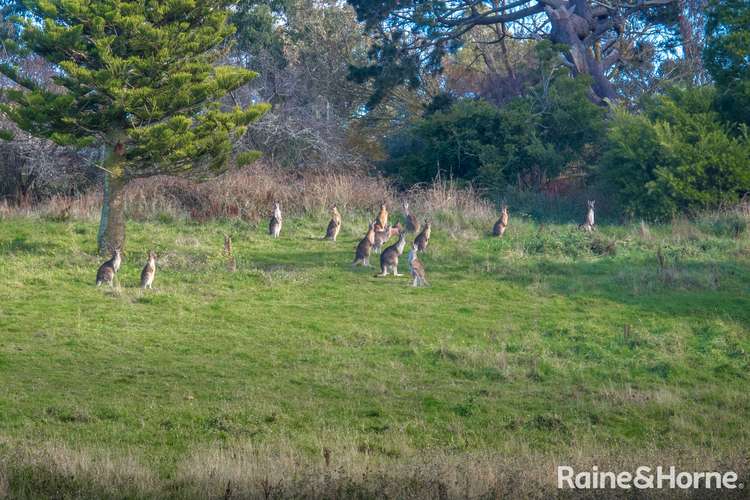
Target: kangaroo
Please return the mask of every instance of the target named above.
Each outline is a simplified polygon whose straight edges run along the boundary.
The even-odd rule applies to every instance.
[[[279,202],[274,202],[273,214],[272,214],[269,225],[269,234],[273,236],[274,238],[278,238],[281,230],[282,224],[282,216],[280,207]]]
[[[417,256],[417,250],[415,246],[413,246],[408,255],[409,266],[411,275],[413,279],[412,286],[415,287],[426,285],[428,285],[425,275],[425,270],[422,263]]]
[[[364,238],[359,243],[356,249],[355,258],[352,265],[354,266],[358,265],[362,265],[369,268],[369,259],[374,240],[375,231],[374,230],[375,222],[371,222],[369,226],[368,231]]]
[[[383,203],[378,214],[376,218],[376,230],[383,230],[388,224],[388,213],[385,202]]]
[[[495,224],[493,228],[493,236],[502,237],[507,228],[509,216],[508,215],[508,210],[506,205],[502,206],[501,216]]]
[[[403,226],[399,221],[396,225],[389,228],[388,236],[388,240],[389,239],[394,236],[396,236],[400,234],[405,231],[404,230]]]
[[[431,234],[431,222],[426,219],[425,224],[423,229],[416,238],[414,242],[417,251],[422,252],[426,251],[429,241]]]
[[[96,286],[98,287],[103,283],[107,283],[111,286],[113,286],[113,281],[121,265],[121,253],[120,249],[116,248],[112,250],[112,257],[101,265],[98,269],[96,277]]]
[[[375,223],[373,249],[376,253],[380,253],[383,244],[384,244],[390,239],[391,235],[391,225],[386,225],[382,230],[378,230],[377,227],[378,224],[377,221]]]
[[[398,242],[386,248],[381,255],[380,258],[381,273],[374,276],[377,277],[383,277],[387,276],[390,270],[394,276],[404,276],[399,274],[397,269],[399,257],[402,255],[405,244],[406,233],[401,233]]]
[[[332,216],[327,228],[325,239],[336,241],[338,235],[341,227],[341,216],[337,209],[336,205],[334,205],[331,212]]]
[[[404,200],[403,203],[403,207],[406,220],[406,231],[413,233],[419,233],[421,227],[419,222],[416,216],[410,212],[409,207],[408,201]]]
[[[141,289],[152,289],[152,285],[155,277],[156,267],[156,255],[153,251],[149,251],[148,256],[148,260],[141,273]]]
[[[224,234],[224,254],[227,259],[227,271],[233,272],[237,270],[236,261],[233,252],[231,236]]]
[[[595,223],[594,212],[595,200],[588,200],[587,203],[588,208],[587,212],[586,217],[583,223],[578,226],[579,229],[582,229],[587,232],[593,232]]]

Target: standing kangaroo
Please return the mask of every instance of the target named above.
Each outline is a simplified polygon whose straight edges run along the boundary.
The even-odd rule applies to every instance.
[[[426,251],[429,241],[431,234],[431,222],[426,219],[425,224],[423,229],[416,238],[414,242],[414,246],[416,247],[417,251],[422,252]]]
[[[413,279],[412,286],[416,287],[428,285],[428,283],[426,279],[424,266],[417,256],[417,249],[413,245],[408,255],[408,261],[411,275]]]
[[[403,276],[397,271],[399,257],[402,255],[404,249],[406,238],[406,234],[401,232],[398,242],[386,248],[382,253],[380,257],[381,273],[374,276],[377,277],[384,277],[388,275],[389,271],[393,273],[394,276]]]
[[[155,277],[156,267],[156,253],[152,251],[149,251],[148,256],[148,260],[141,273],[141,289],[152,289],[152,285]]]
[[[410,212],[409,205],[408,201],[404,200],[403,203],[404,214],[406,219],[406,232],[418,233],[420,230],[420,224],[417,218],[414,214]]]
[[[594,212],[595,200],[588,200],[587,203],[588,208],[587,212],[586,217],[583,223],[578,226],[579,229],[582,229],[587,232],[591,232],[594,230],[595,220]]]
[[[269,227],[269,233],[275,238],[279,237],[282,225],[282,216],[279,202],[274,202],[274,206],[272,215],[270,220]]]
[[[372,222],[369,226],[368,231],[363,239],[359,243],[355,252],[355,258],[352,264],[353,266],[362,265],[369,268],[369,259],[374,242],[375,232],[374,227],[376,222]]]
[[[112,251],[112,257],[98,268],[96,278],[96,286],[99,286],[103,283],[107,283],[112,287],[114,279],[121,265],[121,252],[119,248],[114,248]]]
[[[381,232],[388,224],[388,213],[385,202],[383,203],[378,214],[376,218],[376,231],[380,230]]]
[[[495,224],[493,228],[493,236],[502,237],[507,227],[509,218],[507,206],[503,204],[500,218],[498,220]]]
[[[332,217],[327,228],[325,239],[336,241],[338,235],[341,227],[341,216],[337,209],[336,205],[333,205],[331,213]]]
[[[376,219],[374,227],[374,239],[372,248],[376,253],[380,253],[382,246],[387,243],[391,236],[391,226],[389,225],[384,226],[382,229],[378,229],[378,223]]]

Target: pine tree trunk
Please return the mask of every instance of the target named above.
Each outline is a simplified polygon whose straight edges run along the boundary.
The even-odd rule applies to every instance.
[[[100,255],[106,254],[107,250],[107,246],[104,241],[110,209],[110,178],[109,173],[105,173],[104,177],[102,206],[100,218],[100,223],[97,238],[98,250]]]
[[[105,194],[103,202],[99,232],[99,252],[103,255],[109,254],[113,248],[123,248],[125,239],[125,222],[123,200],[123,190],[125,183],[123,178],[112,176],[108,173],[105,182]]]
[[[123,190],[127,181],[122,172],[122,168],[118,165],[122,159],[122,151],[121,146],[114,145],[104,165],[107,171],[104,183],[104,193],[98,237],[99,253],[103,255],[109,254],[113,248],[123,249],[125,240],[125,224]]]

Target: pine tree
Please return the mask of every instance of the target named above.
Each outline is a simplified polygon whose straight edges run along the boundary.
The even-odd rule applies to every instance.
[[[256,73],[242,68],[220,64],[227,54],[234,27],[228,20],[230,2],[219,0],[14,0],[9,10],[22,13],[12,20],[18,28],[18,36],[3,39],[6,55],[0,64],[0,72],[15,82],[18,88],[7,91],[0,110],[22,129],[34,135],[75,147],[96,146],[106,149],[102,166],[106,173],[106,189],[99,243],[100,249],[123,246],[125,235],[122,189],[131,179],[162,174],[204,177],[224,170],[231,156],[233,140],[245,133],[248,124],[257,119],[269,108],[266,104],[230,109],[220,106],[219,99],[254,78]],[[18,57],[31,52],[43,57],[58,71],[49,89],[23,76],[17,67]],[[258,156],[256,152],[237,154],[237,163],[246,163]]]
[[[707,10],[705,62],[719,92],[717,101],[718,107],[724,117],[733,122],[750,125],[750,3],[746,0],[712,0]]]

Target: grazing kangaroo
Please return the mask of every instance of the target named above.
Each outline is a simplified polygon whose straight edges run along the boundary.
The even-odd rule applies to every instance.
[[[359,243],[356,249],[355,258],[352,265],[354,266],[358,265],[362,265],[369,268],[369,259],[374,241],[375,230],[374,232],[375,221],[369,224],[368,232]]]
[[[148,260],[141,273],[141,289],[152,289],[152,285],[155,277],[156,267],[156,255],[153,251],[149,251],[148,256]]]
[[[410,212],[409,207],[408,201],[404,200],[403,203],[403,207],[406,220],[406,232],[418,233],[420,230],[420,224],[416,216]]]
[[[578,226],[579,229],[582,229],[587,232],[592,232],[594,229],[595,221],[594,216],[594,212],[595,200],[588,200],[587,203],[588,208],[587,212],[586,217],[583,223]]]
[[[236,264],[236,260],[233,254],[233,252],[231,236],[224,234],[224,254],[227,259],[227,270],[231,272],[235,272],[237,268]]]
[[[495,224],[493,228],[493,236],[502,237],[507,227],[509,218],[508,213],[507,205],[503,205],[500,218],[498,220]]]
[[[281,230],[282,224],[282,216],[280,207],[279,202],[274,202],[273,214],[272,214],[269,225],[269,232],[274,238],[278,238]]]
[[[404,276],[399,274],[397,269],[399,257],[402,255],[405,244],[406,233],[401,233],[398,242],[386,248],[381,255],[380,258],[381,273],[374,276],[377,277],[384,277],[388,275],[389,271],[395,276]]]
[[[413,279],[412,286],[416,287],[428,285],[425,275],[425,270],[423,265],[417,256],[417,250],[415,246],[413,246],[408,255],[409,266],[411,275]]]
[[[431,234],[431,222],[426,219],[425,224],[423,229],[416,238],[414,242],[417,251],[422,252],[426,251],[429,241]]]
[[[103,283],[107,283],[111,286],[113,286],[113,281],[121,265],[121,252],[119,248],[112,249],[112,257],[101,265],[98,269],[96,277],[96,286],[98,287]]]
[[[338,235],[341,227],[341,216],[337,209],[336,205],[334,205],[331,212],[332,216],[327,228],[325,239],[336,241]]]
[[[388,224],[388,213],[385,202],[383,203],[378,214],[376,218],[376,230],[383,230]]]

